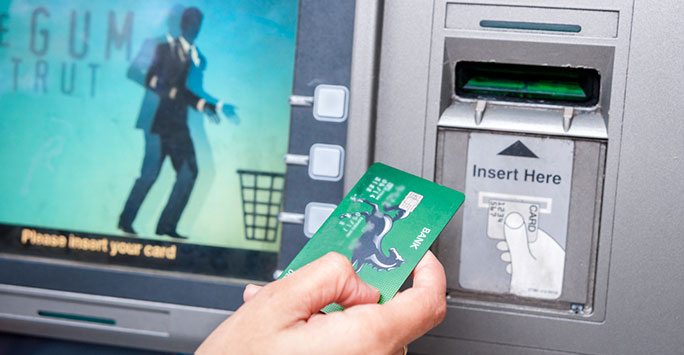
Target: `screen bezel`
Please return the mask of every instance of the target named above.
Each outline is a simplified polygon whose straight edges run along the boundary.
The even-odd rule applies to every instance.
[[[234,310],[243,304],[242,295],[245,285],[251,279],[210,276],[198,274],[143,269],[116,265],[104,265],[61,259],[40,257],[33,255],[9,254],[0,249],[0,284],[12,285],[103,296],[224,310]],[[333,3],[299,0],[293,92],[312,90],[319,81],[332,84],[348,84],[351,73],[351,53],[355,13],[355,1]],[[297,242],[290,240],[281,243],[280,252],[276,254],[280,264],[289,262],[307,239],[303,234],[301,225],[282,224],[282,234],[302,235]],[[302,194],[292,195],[291,205],[301,206],[309,194],[328,199],[341,199],[343,181],[339,181],[332,189],[330,181],[315,187],[306,196]],[[290,152],[307,143],[299,134],[293,134],[293,125],[297,128],[314,120],[309,109],[291,108],[291,123]],[[288,190],[298,190],[301,184],[293,184],[293,180],[301,179],[302,184],[311,184],[310,180],[300,177],[300,169],[295,169],[294,173],[288,168],[283,196],[284,210],[298,211],[286,202]],[[346,136],[346,124],[334,135],[343,141]],[[320,56],[312,56],[311,53],[326,53],[336,60],[321,60]],[[326,128],[326,133],[330,136],[330,129]],[[319,78],[312,82],[311,77]]]
[[[110,268],[74,262],[57,261],[44,258],[23,257],[9,254],[0,254],[0,268],[3,272],[0,277],[0,283],[11,285],[112,297],[226,310],[236,310],[242,303],[242,294],[245,282],[235,280],[201,277],[190,275],[176,275],[124,268]]]

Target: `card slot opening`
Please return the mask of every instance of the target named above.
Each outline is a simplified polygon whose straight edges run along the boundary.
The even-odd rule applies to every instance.
[[[543,31],[573,33],[577,33],[581,32],[582,28],[580,25],[574,24],[544,23],[533,22],[513,21],[491,20],[481,20],[479,25],[483,28],[505,29],[518,30]]]
[[[49,311],[42,310],[38,310],[38,316],[45,317],[63,319],[67,320],[85,322],[102,324],[111,325],[116,325],[116,321],[113,319],[82,315],[76,314],[64,313]]]
[[[483,100],[490,100],[513,101],[568,106],[577,106],[590,107],[598,104],[600,89],[600,76],[597,70],[588,68],[574,67],[557,67],[545,65],[511,64],[509,63],[461,61],[455,65],[455,94],[461,97]]]

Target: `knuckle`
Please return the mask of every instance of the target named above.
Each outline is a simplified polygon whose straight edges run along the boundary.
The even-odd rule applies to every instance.
[[[443,321],[445,317],[447,312],[446,297],[444,297],[444,299],[439,302],[435,310],[435,322],[434,324],[435,326],[439,324]]]
[[[445,317],[447,312],[446,297],[439,295],[435,295],[432,299],[430,306],[431,312],[429,313],[433,322],[433,327],[441,323]]]
[[[446,315],[447,310],[446,301],[446,297],[440,297],[440,295],[435,294],[424,298],[421,309],[421,323],[430,328],[434,327],[442,322]]]

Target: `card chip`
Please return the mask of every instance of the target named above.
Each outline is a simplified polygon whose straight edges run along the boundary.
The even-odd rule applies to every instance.
[[[423,196],[414,192],[409,192],[408,194],[403,200],[399,206],[399,208],[405,210],[409,213],[414,211],[419,204],[423,198]]]

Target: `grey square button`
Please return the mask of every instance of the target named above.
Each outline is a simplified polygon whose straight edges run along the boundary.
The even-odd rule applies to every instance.
[[[334,181],[338,181],[343,177],[344,155],[344,148],[338,145],[318,144],[318,143],[311,146],[309,154],[309,161],[308,172],[310,177],[315,180]]]
[[[346,120],[348,112],[349,92],[347,88],[343,86],[325,85],[319,85],[315,88],[313,103],[313,112],[314,118],[321,121],[342,122]]]
[[[317,231],[332,213],[337,206],[333,204],[320,203],[316,202],[311,202],[306,205],[305,209],[304,226],[304,234],[310,239]]]

